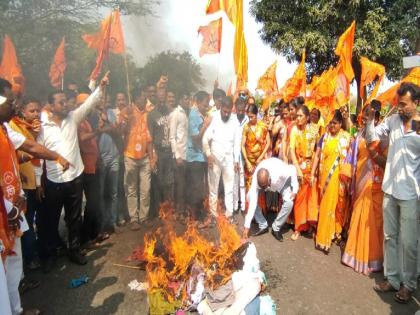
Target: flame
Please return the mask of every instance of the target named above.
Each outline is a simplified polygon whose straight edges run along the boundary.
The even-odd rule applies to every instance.
[[[192,266],[197,265],[203,269],[206,275],[206,285],[215,288],[227,282],[234,271],[234,267],[230,258],[234,252],[241,244],[241,239],[234,226],[223,216],[217,217],[217,237],[212,242],[200,233],[193,221],[188,221],[186,228],[181,235],[174,230],[176,218],[172,205],[168,202],[161,204],[160,215],[162,226],[157,230],[145,235],[143,252],[135,251],[136,255],[147,262],[146,269],[149,290],[161,290],[169,302],[180,299],[184,301],[186,297],[186,282],[190,278]]]

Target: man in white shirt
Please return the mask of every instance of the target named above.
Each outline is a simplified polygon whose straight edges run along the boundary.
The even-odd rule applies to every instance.
[[[14,151],[19,149],[39,158],[49,159],[61,162],[64,169],[68,168],[69,164],[66,160],[56,153],[49,150],[35,142],[25,138],[22,134],[18,133],[11,129],[7,123],[13,116],[15,112],[14,96],[11,90],[12,86],[8,81],[0,78],[0,149],[3,153],[0,166],[0,177],[8,180],[2,180],[0,184],[1,202],[8,220],[9,229],[24,232],[28,229],[28,225],[25,219],[23,212],[25,206],[25,202],[19,176],[19,168],[17,159],[14,155]],[[13,254],[6,256],[4,267],[1,257],[0,258],[0,314],[36,314],[40,312],[36,309],[28,310],[22,310],[21,302],[18,288],[19,283],[23,276],[23,264],[20,237],[16,236],[14,240]],[[4,248],[3,239],[0,239],[0,256]]]
[[[242,153],[239,153],[239,172],[235,172],[234,187],[233,195],[234,205],[234,209],[242,212],[245,211],[245,184],[244,169]],[[245,112],[245,108],[247,104],[246,100],[242,98],[238,98],[235,103],[236,113],[237,118],[239,123],[239,128],[240,142],[242,140],[243,128],[248,123],[249,119]]]
[[[70,168],[65,172],[52,161],[46,161],[45,207],[49,211],[39,215],[39,233],[45,236],[47,243],[40,251],[40,257],[43,261],[45,271],[49,271],[54,263],[53,251],[58,245],[59,240],[57,232],[61,210],[64,205],[65,219],[68,231],[69,250],[68,254],[71,261],[77,264],[83,265],[87,263],[87,258],[80,253],[80,242],[82,202],[82,175],[84,168],[80,153],[77,133],[78,125],[101,101],[103,90],[108,81],[108,72],[102,80],[100,85],[86,100],[81,106],[72,111],[68,111],[66,96],[62,91],[53,92],[49,97],[50,111],[46,119],[42,123],[42,129],[37,140],[41,144],[50,149],[59,153],[71,163]]]
[[[296,169],[293,165],[289,165],[277,158],[270,158],[261,162],[257,167],[252,178],[251,188],[248,193],[249,201],[249,205],[248,212],[245,218],[244,226],[243,237],[247,239],[251,222],[255,214],[255,219],[259,226],[259,230],[251,235],[258,236],[268,232],[268,224],[262,213],[261,209],[258,205],[258,196],[260,191],[267,191],[278,192],[282,197],[282,206],[277,216],[272,225],[272,234],[278,241],[283,241],[283,237],[280,230],[286,221],[292,211],[294,200],[298,191],[299,187],[296,171]]]
[[[236,115],[232,115],[233,103],[231,97],[223,97],[222,104],[219,115],[214,116],[210,124],[203,137],[203,149],[207,157],[208,161],[209,189],[209,205],[211,214],[214,218],[218,216],[217,209],[219,181],[222,175],[225,195],[225,205],[226,211],[225,215],[233,222],[232,218],[233,210],[233,199],[234,177],[235,172],[239,170],[240,140],[240,132],[239,123]]]
[[[179,99],[179,105],[171,113],[169,117],[169,137],[171,148],[175,161],[175,206],[178,213],[185,215],[185,188],[186,180],[185,182],[186,170],[186,157],[188,134],[188,126],[189,98],[189,94],[182,94]]]

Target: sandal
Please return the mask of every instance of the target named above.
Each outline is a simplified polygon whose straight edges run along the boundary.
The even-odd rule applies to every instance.
[[[411,299],[412,293],[407,287],[403,286],[401,286],[400,290],[395,294],[394,298],[398,303],[407,304]]]
[[[376,292],[383,293],[390,292],[394,292],[397,290],[387,281],[385,281],[374,285],[373,288]]]
[[[295,241],[299,239],[298,238],[300,237],[300,232],[296,231],[291,235],[291,240]]]

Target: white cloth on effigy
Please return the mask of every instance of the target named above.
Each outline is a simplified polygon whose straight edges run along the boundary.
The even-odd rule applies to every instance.
[[[257,257],[256,246],[251,242],[248,246],[246,253],[243,259],[244,264],[242,270],[234,272],[232,276],[232,280],[234,296],[234,302],[228,307],[223,307],[213,312],[207,300],[204,300],[198,305],[197,310],[200,314],[207,315],[216,315],[220,314],[227,315],[240,315],[245,314],[244,310],[249,303],[253,301],[255,297],[261,292],[261,286],[265,281],[265,276],[260,270],[259,260]]]

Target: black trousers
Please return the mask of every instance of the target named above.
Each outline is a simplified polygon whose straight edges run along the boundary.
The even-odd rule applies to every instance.
[[[98,235],[100,231],[101,218],[100,199],[100,195],[98,175],[96,174],[89,174],[83,173],[82,181],[83,191],[86,199],[86,203],[83,215],[83,219],[81,241],[83,243],[95,239]]]
[[[36,195],[36,189],[24,189],[25,195],[27,199],[27,211],[25,215],[29,226],[29,230],[24,233],[22,237],[22,250],[23,256],[25,263],[30,263],[35,259],[38,254],[38,250],[39,244],[37,237],[34,226],[38,227],[39,223],[39,212],[43,211],[41,203],[37,200]]]
[[[176,161],[174,161],[174,175],[175,173],[174,180],[175,198],[174,198],[177,212],[178,211],[185,212],[185,196],[186,188],[185,186],[186,182],[187,166],[185,161],[180,165],[176,164]]]
[[[188,179],[187,183],[188,201],[188,205],[191,210],[192,217],[197,220],[204,220],[207,216],[207,212],[204,207],[204,202],[207,189],[207,179],[206,181],[207,173],[207,162],[187,162],[187,171]]]
[[[70,250],[80,250],[80,241],[82,222],[82,194],[83,196],[82,175],[69,182],[63,183],[55,183],[47,179],[45,186],[45,209],[39,213],[39,235],[42,240],[41,258],[45,259],[53,255],[56,248],[60,245],[61,241],[58,232],[58,227],[62,208],[64,205],[65,215],[65,220],[68,231],[68,245]]]

